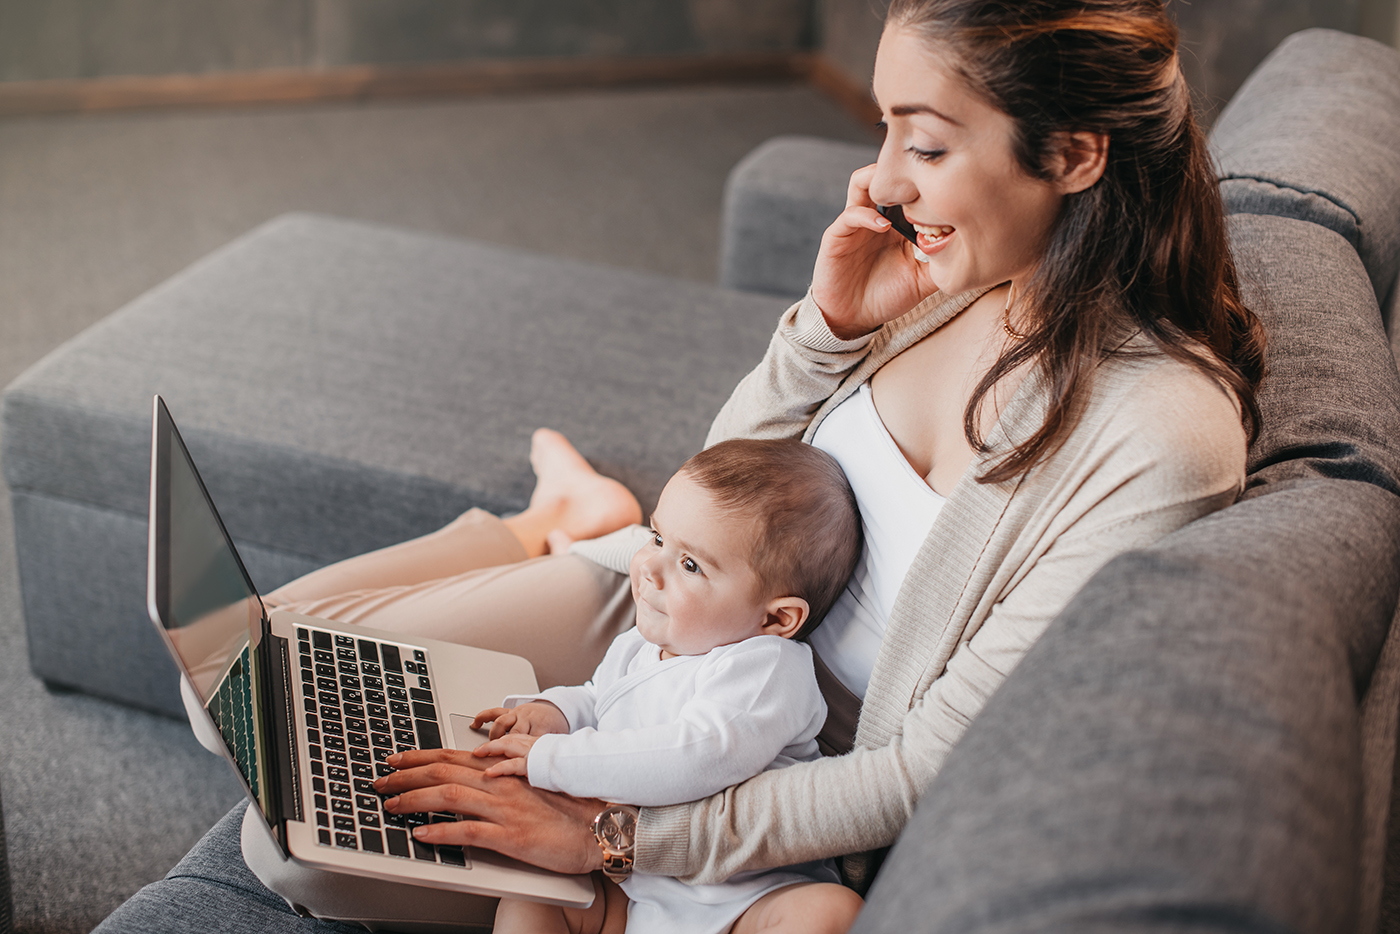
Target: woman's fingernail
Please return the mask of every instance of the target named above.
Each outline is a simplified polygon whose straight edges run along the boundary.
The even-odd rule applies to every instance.
[[[414,827],[412,833],[415,838],[421,839],[425,836],[426,830],[426,826]]]
[[[401,753],[393,753],[387,757],[386,762],[391,765],[395,765],[401,758]]]
[[[395,796],[384,801],[384,807],[391,810],[397,807],[399,800],[399,796]]]
[[[892,224],[887,218],[881,217],[877,220],[878,226],[883,227],[888,227]]]

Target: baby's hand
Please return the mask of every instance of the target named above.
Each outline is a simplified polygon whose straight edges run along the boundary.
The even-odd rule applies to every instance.
[[[528,754],[538,737],[522,733],[510,733],[501,738],[489,741],[474,749],[473,754],[480,757],[505,756],[505,760],[492,766],[486,770],[485,775],[491,777],[502,775],[511,775],[528,776]]]
[[[499,707],[485,710],[477,714],[472,725],[472,729],[478,729],[486,722],[493,722],[488,738],[495,740],[509,733],[519,733],[537,736],[549,733],[569,733],[569,725],[563,713],[553,704],[543,701],[534,701],[509,709]]]

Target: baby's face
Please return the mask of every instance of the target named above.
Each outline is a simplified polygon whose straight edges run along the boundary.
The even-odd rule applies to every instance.
[[[749,560],[755,524],[722,511],[710,493],[682,472],[673,477],[664,488],[652,518],[653,538],[633,559],[630,566],[632,595],[637,607],[637,629],[646,640],[661,647],[664,656],[704,654],[714,648],[761,634],[769,612]]]

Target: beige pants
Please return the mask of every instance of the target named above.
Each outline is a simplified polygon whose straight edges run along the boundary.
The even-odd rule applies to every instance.
[[[350,624],[358,624],[519,655],[531,661],[541,688],[588,681],[615,636],[634,624],[634,611],[627,577],[578,556],[566,555],[528,559],[522,545],[499,518],[475,508],[435,533],[334,564],[286,584],[264,598],[269,610],[276,608]]]

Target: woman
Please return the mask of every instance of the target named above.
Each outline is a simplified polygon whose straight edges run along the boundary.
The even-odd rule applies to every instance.
[[[1105,562],[1233,501],[1242,487],[1246,442],[1258,416],[1254,396],[1262,376],[1262,329],[1239,299],[1214,177],[1176,58],[1176,32],[1158,0],[893,0],[872,82],[888,131],[878,161],[852,175],[846,208],[824,236],[809,295],[785,314],[763,363],[741,383],[714,423],[710,438],[799,436],[833,452],[851,477],[866,525],[868,552],[847,593],[812,642],[827,666],[828,744],[846,754],[758,776],[708,800],[640,812],[635,868],[707,884],[743,871],[844,854],[847,880],[859,890],[869,883],[876,851],[893,843],[969,721],[1071,596]],[[533,453],[542,484],[530,510],[506,524],[475,514],[433,537],[313,575],[273,596],[314,612],[340,611],[376,625],[422,617],[395,615],[396,591],[330,597],[347,572],[370,572],[371,584],[408,583],[420,612],[442,586],[397,578],[396,561],[445,554],[443,543],[493,541],[480,560],[528,554],[635,519],[629,500],[582,468],[560,438],[544,435]],[[598,869],[603,859],[589,824],[604,803],[562,798],[511,780],[483,778],[469,755],[440,750],[403,754],[381,786],[399,810],[452,810],[482,819],[424,827],[424,840],[485,846],[563,872]],[[515,576],[565,592],[587,647],[605,645],[618,621],[617,536],[570,554],[466,575],[476,595]],[[899,206],[918,232],[914,245],[894,232],[876,205]],[[524,646],[537,637],[492,622],[487,647]],[[541,681],[566,680],[563,663],[540,657]],[[582,505],[597,498],[606,508],[583,519]]]

